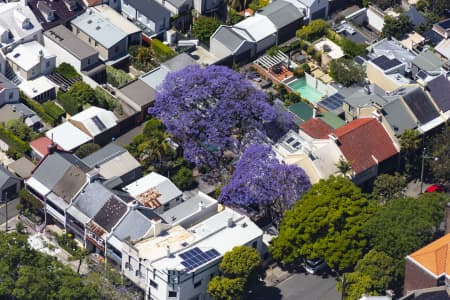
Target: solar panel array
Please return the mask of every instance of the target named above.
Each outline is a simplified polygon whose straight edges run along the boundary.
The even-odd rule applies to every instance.
[[[337,93],[334,94],[319,102],[318,105],[319,105],[329,111],[335,110],[336,109],[342,106],[344,99],[344,98],[341,94]]]
[[[185,267],[186,267],[186,271],[189,271],[194,269],[219,256],[220,256],[220,254],[217,250],[213,249],[209,250],[205,252],[201,250],[197,247],[195,247],[181,254],[178,256],[184,260],[180,263]]]
[[[383,70],[388,70],[396,66],[401,64],[402,63],[398,60],[394,58],[395,59],[390,59],[387,57],[383,55],[380,56],[375,59],[371,61]]]

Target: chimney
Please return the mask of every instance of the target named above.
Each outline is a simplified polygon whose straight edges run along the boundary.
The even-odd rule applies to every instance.
[[[151,222],[153,227],[154,233],[154,237],[158,236],[161,232],[162,228],[162,222],[160,218],[155,218],[151,220]]]
[[[170,246],[168,245],[166,246],[167,256],[170,257],[171,255]]]
[[[205,205],[202,200],[201,202],[200,200],[199,205],[199,207],[200,211],[204,209],[205,209]]]
[[[235,222],[234,222],[233,218],[229,217],[231,218],[228,218],[227,222],[227,226],[230,228],[234,227],[235,226]]]
[[[338,142],[338,137],[333,133],[332,133],[328,135],[329,138],[337,144]]]
[[[52,143],[47,146],[48,150],[48,153],[51,154],[55,153],[57,148],[57,146],[52,140]]]
[[[444,226],[445,234],[450,233],[450,202],[446,204],[444,218]]]
[[[312,118],[315,119],[317,118],[318,110],[317,105],[314,105]]]

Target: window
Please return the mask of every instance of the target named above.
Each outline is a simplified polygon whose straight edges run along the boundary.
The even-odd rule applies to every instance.
[[[9,97],[8,95],[9,99],[12,99],[14,94],[15,93],[10,92],[12,93],[9,93]]]
[[[177,297],[177,292],[175,291],[169,291],[168,297],[170,298],[173,297]]]
[[[77,35],[78,34],[80,33],[80,29],[78,27],[76,30]]]
[[[49,68],[50,66],[50,61],[47,61],[46,64],[46,68]]]
[[[168,203],[164,204],[164,208],[163,206],[164,210],[165,211],[166,211],[170,209],[170,203]]]
[[[201,286],[202,282],[201,280],[199,281],[194,283],[194,288],[196,288],[200,286]]]
[[[119,46],[115,46],[115,53],[118,53],[119,51]]]
[[[155,281],[151,280],[150,281],[150,286],[156,289],[158,288],[158,285]]]
[[[258,244],[257,241],[255,241],[252,243],[252,247],[256,249]]]

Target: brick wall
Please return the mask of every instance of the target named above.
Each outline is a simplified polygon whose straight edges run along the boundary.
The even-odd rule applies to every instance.
[[[428,288],[437,286],[437,279],[435,278],[412,262],[408,259],[406,259],[405,264],[405,268],[404,291],[404,295],[414,290],[419,289]]]

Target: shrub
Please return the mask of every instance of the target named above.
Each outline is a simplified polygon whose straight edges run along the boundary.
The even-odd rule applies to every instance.
[[[61,63],[59,66],[54,69],[54,72],[63,76],[67,79],[81,79],[81,75],[79,74],[78,73],[73,66],[67,63]]]
[[[23,141],[3,126],[0,125],[0,139],[5,142],[9,146],[9,150],[7,152],[8,155],[15,159],[18,159],[31,150],[28,144]]]
[[[74,239],[68,236],[69,235],[64,233],[60,235],[57,235],[56,237],[57,241],[60,246],[69,253],[69,254],[74,255],[78,249],[78,246]]]
[[[45,112],[46,113],[54,119],[59,121],[65,113],[64,110],[54,103],[55,102],[50,101],[46,101],[46,102],[42,104],[42,106]]]
[[[82,106],[80,101],[79,103],[75,98],[71,97],[68,93],[65,93],[60,90],[57,95],[57,99],[60,104],[68,114],[73,115],[77,114],[81,109]]]
[[[151,48],[156,57],[161,61],[159,62],[163,62],[175,56],[176,54],[171,48],[160,41],[161,40],[156,39],[152,39],[151,44]]]
[[[328,23],[325,20],[319,19],[311,21],[308,25],[304,26],[296,32],[296,35],[300,38],[312,42],[322,37],[327,34],[329,27]]]
[[[45,122],[52,126],[54,126],[58,124],[57,120],[55,119],[47,113],[44,109],[44,107],[34,100],[33,100],[25,95],[25,94],[21,92],[20,96],[22,101],[34,111],[35,111],[38,116]]]
[[[99,86],[98,85],[95,89],[96,96],[98,101],[98,105],[103,108],[113,111],[115,109],[119,106],[119,104],[118,100],[105,91],[104,89]]]
[[[193,185],[195,181],[194,179],[192,170],[184,166],[183,165],[176,173],[172,178],[173,183],[177,186],[182,190],[186,190],[190,189]]]
[[[98,144],[93,143],[89,143],[81,146],[75,151],[75,156],[76,154],[79,158],[83,158],[95,152],[101,148]]]
[[[25,208],[27,208],[32,210],[36,212],[43,207],[42,203],[24,188],[22,188],[19,192],[18,197],[19,195],[20,203]]]
[[[133,80],[133,78],[127,73],[122,70],[118,69],[117,69],[111,66],[106,66],[106,68],[107,82],[115,87],[120,87],[124,85]]]

